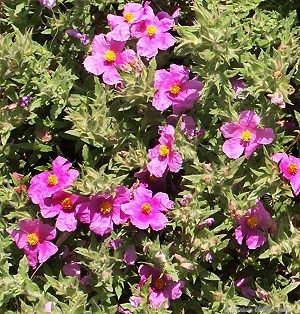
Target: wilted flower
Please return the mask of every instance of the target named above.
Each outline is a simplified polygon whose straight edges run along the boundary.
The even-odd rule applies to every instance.
[[[285,153],[277,153],[272,156],[272,160],[278,163],[280,172],[282,173],[283,177],[289,181],[293,191],[296,196],[300,193],[300,158],[295,157],[290,155],[288,155]]]
[[[182,206],[187,206],[191,201],[193,197],[192,194],[185,194],[179,202]]]
[[[270,98],[271,103],[276,105],[281,108],[285,108],[285,102],[283,96],[283,94],[281,92],[277,91],[274,93],[266,95]]]
[[[79,175],[78,171],[74,169],[70,169],[71,163],[66,159],[60,156],[58,156],[52,163],[52,171],[45,171],[35,176],[31,179],[30,184],[28,191],[28,194],[31,199],[33,203],[38,204],[43,203],[44,198],[51,197],[55,193],[64,189],[72,185]]]
[[[43,199],[43,202],[39,203],[41,209],[41,213],[44,218],[51,218],[57,216],[56,221],[56,228],[61,231],[66,231],[70,232],[75,230],[77,226],[77,219],[85,223],[90,223],[90,218],[88,208],[88,204],[89,198],[69,193],[63,191],[59,191],[50,197]]]
[[[214,218],[210,217],[211,218],[207,218],[201,222],[198,226],[200,228],[209,227],[213,225],[215,221]]]
[[[203,83],[195,79],[189,80],[189,75],[190,71],[185,67],[180,65],[172,64],[171,63],[169,71],[165,70],[157,70],[155,74],[154,82],[154,86],[156,90],[153,100],[152,104],[156,109],[161,111],[165,110],[169,107],[172,106],[174,114],[179,114],[188,109],[192,108],[193,104],[199,99],[201,91],[203,87]]]
[[[246,88],[246,84],[243,80],[238,77],[234,77],[230,79],[231,84],[236,98],[239,98],[244,99],[245,97],[240,95],[244,90]]]
[[[169,125],[165,125],[167,126],[160,127],[159,132],[161,135],[159,139],[159,144],[154,147],[148,151],[148,157],[150,161],[147,166],[148,171],[157,177],[162,177],[165,172],[167,168],[172,172],[177,172],[181,169],[182,163],[182,157],[178,152],[174,150],[175,132],[174,126]]]
[[[246,240],[246,244],[249,249],[253,250],[259,247],[263,246],[266,241],[266,236],[264,235],[271,226],[272,222],[272,219],[270,215],[265,209],[261,201],[259,199],[256,203],[255,207],[249,209],[246,214],[242,217],[238,219],[239,226],[235,230],[235,238],[240,245],[242,244],[244,239]]]
[[[205,130],[201,129],[202,130],[198,130],[196,127],[196,123],[193,118],[193,117],[186,115],[182,115],[181,120],[181,129],[187,138],[190,139],[196,138],[204,135],[205,134]]]
[[[244,297],[251,299],[255,298],[256,295],[254,290],[248,285],[248,279],[243,277],[241,277],[234,281],[236,287],[237,287]]]
[[[90,40],[89,41],[89,36],[86,34],[82,33],[75,29],[68,29],[66,32],[68,35],[76,39],[79,39],[80,41],[83,45],[87,45],[88,44]]]
[[[114,250],[118,249],[122,244],[125,241],[121,238],[117,238],[117,239],[110,240],[108,244],[108,248]]]
[[[20,97],[19,101],[19,105],[22,107],[26,107],[31,103],[32,99],[32,97],[30,96],[24,96]]]
[[[146,169],[135,173],[134,177],[138,178],[140,183],[139,185],[149,189],[154,192],[162,191],[166,191],[167,187],[167,171],[163,173],[161,177],[157,177],[149,172],[150,171]]]
[[[123,260],[127,265],[134,265],[137,258],[137,256],[135,248],[133,245],[129,245],[131,246],[127,247],[124,253]]]
[[[167,211],[169,209],[173,208],[174,203],[170,200],[167,194],[160,192],[152,196],[152,191],[142,187],[137,187],[134,192],[133,199],[128,203],[122,204],[121,208],[123,212],[130,216],[130,220],[133,225],[140,229],[146,229],[150,226],[153,230],[157,231],[164,228],[168,222],[168,220],[163,212]]]
[[[140,265],[138,272],[140,276],[139,288],[143,287],[147,280],[151,277],[151,281],[149,291],[149,303],[155,308],[160,308],[163,304],[166,309],[169,305],[169,299],[174,300],[179,298],[182,294],[182,290],[184,286],[184,281],[174,281],[170,275],[162,273],[159,268],[152,267],[147,265]]]
[[[130,49],[125,49],[125,42],[116,41],[111,38],[107,37],[106,38],[104,34],[100,34],[95,36],[92,42],[92,55],[86,57],[83,63],[86,70],[91,73],[95,75],[103,75],[103,80],[106,84],[110,85],[114,85],[122,82],[122,78],[116,69],[121,69],[133,60],[135,56],[135,52]]]
[[[56,0],[39,0],[39,2],[42,6],[46,8],[51,9],[56,5]]]
[[[58,247],[49,241],[52,240],[56,237],[56,232],[55,228],[47,224],[43,224],[39,219],[31,220],[27,219],[25,220],[21,220],[18,225],[19,229],[17,230],[12,230],[10,233],[19,248],[23,249],[28,261],[29,266],[36,268],[38,263],[42,264],[58,251]]]
[[[121,207],[122,204],[127,203],[130,199],[130,190],[123,186],[118,186],[115,191],[115,196],[107,194],[98,195],[92,196],[89,206],[91,218],[90,219],[90,230],[97,234],[102,235],[109,233],[113,230],[113,224],[119,225],[127,221],[128,217],[123,211]]]
[[[249,158],[253,153],[255,151],[263,145],[270,144],[275,138],[274,132],[272,128],[260,128],[259,125],[260,121],[260,117],[254,112],[250,110],[247,110],[240,113],[239,120],[238,122],[228,123],[223,124],[220,129],[223,136],[227,139],[224,143],[222,148],[224,153],[230,158],[236,159],[244,153],[246,158]]]

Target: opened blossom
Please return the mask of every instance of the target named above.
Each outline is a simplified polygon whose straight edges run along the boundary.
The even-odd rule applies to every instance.
[[[204,86],[202,82],[196,79],[189,80],[189,76],[190,72],[186,67],[180,65],[172,64],[171,63],[169,71],[164,69],[156,71],[154,81],[154,86],[156,90],[153,100],[152,105],[158,110],[164,111],[171,106],[173,110],[174,114],[180,114],[186,110],[191,109],[196,101],[199,100],[203,86]]]
[[[32,203],[38,204],[43,203],[44,198],[51,197],[55,193],[71,186],[77,178],[79,173],[76,169],[71,169],[71,163],[66,159],[60,156],[58,156],[52,163],[52,171],[45,171],[39,174],[32,177],[28,190],[28,194],[31,199]]]
[[[111,85],[122,83],[122,79],[117,69],[124,69],[135,57],[135,52],[131,49],[125,49],[126,41],[121,41],[123,42],[113,40],[112,38],[103,34],[100,34],[95,36],[92,42],[92,55],[86,57],[83,63],[86,70],[91,73],[95,75],[102,75],[103,80],[106,84]]]
[[[224,153],[230,158],[235,159],[239,158],[244,152],[245,157],[248,158],[259,148],[263,145],[271,144],[275,138],[274,132],[272,128],[262,128],[259,126],[260,122],[260,117],[254,112],[250,110],[247,110],[240,113],[239,121],[231,123],[224,123],[220,129],[222,134],[226,140],[224,143],[222,148]]]
[[[118,225],[123,223],[128,220],[128,215],[123,210],[121,205],[130,201],[130,190],[123,186],[118,186],[115,191],[115,196],[108,194],[104,194],[92,196],[90,202],[89,206],[90,214],[90,230],[97,234],[102,235],[109,233],[113,230],[113,224]]]
[[[41,5],[46,8],[51,9],[56,6],[56,0],[39,0],[40,5]]]
[[[37,264],[42,264],[58,251],[57,246],[50,241],[54,240],[56,236],[56,232],[55,228],[47,224],[43,224],[40,220],[37,219],[33,220],[28,219],[24,220],[21,220],[18,225],[18,230],[9,231],[16,244],[20,249],[24,250],[29,266],[36,268]]]
[[[167,169],[173,172],[177,173],[181,169],[183,161],[181,155],[174,149],[175,135],[175,131],[174,127],[170,125],[166,125],[159,128],[160,137],[158,141],[160,143],[148,151],[148,157],[150,161],[147,165],[148,171],[153,175],[157,177],[162,177]]]
[[[88,208],[89,200],[87,197],[80,196],[75,194],[68,193],[63,191],[59,191],[50,197],[44,199],[39,205],[41,209],[41,213],[44,218],[51,218],[57,216],[55,225],[58,230],[71,232],[77,228],[77,221],[79,220],[84,223],[90,223],[90,217]]]
[[[277,153],[272,156],[272,160],[276,162],[278,165],[280,171],[285,179],[289,181],[293,191],[296,196],[300,193],[300,158],[295,157],[291,155],[287,155],[286,153]]]
[[[169,308],[169,300],[175,300],[181,297],[184,286],[184,282],[180,280],[178,281],[174,281],[171,276],[172,275],[162,273],[160,269],[158,268],[146,265],[141,265],[138,270],[140,277],[139,288],[143,287],[149,278],[151,278],[151,281],[149,289],[149,302],[152,307],[157,308],[164,306],[164,308]]]
[[[265,209],[262,202],[258,200],[255,206],[249,209],[246,214],[242,217],[238,219],[239,226],[235,230],[235,238],[240,245],[245,241],[246,244],[249,249],[253,250],[262,246],[263,246],[266,241],[266,234],[269,228],[271,228],[273,224],[273,220],[270,215]]]
[[[132,224],[136,227],[140,229],[146,229],[149,227],[156,231],[161,230],[167,226],[168,220],[164,213],[170,209],[173,208],[174,204],[169,198],[167,194],[160,192],[153,195],[152,191],[149,190],[143,187],[137,187],[134,191],[133,195],[133,199],[129,202],[121,205],[122,211],[128,215]]]

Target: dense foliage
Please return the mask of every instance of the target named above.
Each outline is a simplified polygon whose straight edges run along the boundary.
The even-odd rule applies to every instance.
[[[300,112],[299,24],[300,4],[295,0],[220,0],[166,1],[68,0],[5,0],[0,3],[0,197],[1,204],[0,221],[0,313],[299,313],[300,279]]]

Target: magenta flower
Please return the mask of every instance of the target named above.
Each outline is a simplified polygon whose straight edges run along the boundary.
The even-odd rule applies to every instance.
[[[114,85],[122,82],[122,78],[116,69],[123,69],[128,63],[132,62],[135,56],[135,52],[130,49],[125,49],[125,42],[116,41],[109,37],[106,38],[104,34],[100,34],[95,36],[92,42],[92,55],[86,57],[83,63],[86,70],[91,73],[95,75],[103,75],[103,80],[106,84],[110,85]]]
[[[92,197],[89,205],[90,213],[91,217],[90,230],[97,234],[102,235],[109,233],[113,230],[113,224],[119,225],[127,221],[128,217],[126,213],[122,209],[122,204],[129,202],[130,198],[130,190],[123,186],[116,187],[116,189],[114,197],[108,194],[96,195]]]
[[[279,164],[279,169],[282,174],[283,174],[283,177],[289,181],[293,191],[296,196],[300,193],[300,158],[295,157],[290,155],[288,155],[285,153],[277,153],[272,156],[272,160]]]
[[[145,17],[140,21],[131,26],[131,33],[133,37],[138,38],[137,47],[137,53],[141,56],[151,58],[157,55],[159,50],[166,50],[175,44],[176,40],[168,31],[173,27],[174,23],[174,19],[168,17],[164,15],[159,17],[159,15],[155,16],[152,10],[149,6],[145,6]]]
[[[244,90],[246,87],[246,83],[240,78],[236,76],[236,77],[231,78],[230,81],[231,84],[236,98],[244,99],[246,97],[241,95]]]
[[[121,205],[122,211],[126,213],[130,218],[131,223],[136,227],[140,229],[146,229],[150,226],[153,230],[157,231],[163,229],[167,225],[168,221],[166,217],[163,212],[167,211],[169,209],[173,208],[174,204],[169,198],[167,194],[161,192],[157,193],[153,196],[151,191],[145,188],[141,187],[137,187],[134,192],[133,199],[129,202]]]
[[[25,220],[21,220],[18,225],[19,229],[17,230],[12,230],[10,233],[19,248],[23,249],[28,261],[29,266],[36,268],[38,263],[42,264],[58,251],[58,247],[49,241],[52,240],[56,237],[56,232],[55,228],[47,224],[43,224],[39,219],[31,220],[27,219]]]
[[[243,277],[241,277],[234,281],[235,285],[245,298],[252,299],[256,297],[255,291],[248,285],[248,279]]]
[[[189,76],[190,72],[186,67],[180,65],[172,64],[171,63],[169,71],[165,70],[157,70],[155,74],[154,82],[154,86],[156,90],[153,100],[152,104],[156,109],[161,111],[165,110],[169,107],[172,106],[174,114],[179,114],[188,109],[192,108],[194,103],[200,98],[201,91],[204,86],[202,82],[195,79],[189,80]]]
[[[44,218],[51,218],[57,216],[56,223],[56,228],[61,231],[66,231],[70,232],[75,230],[77,227],[77,219],[85,223],[89,223],[90,216],[88,208],[89,200],[87,197],[83,197],[78,195],[68,193],[66,192],[60,191],[49,197],[44,199],[39,205],[41,209],[41,213]]]
[[[31,179],[30,184],[28,191],[28,194],[31,199],[33,203],[38,204],[43,203],[44,198],[51,197],[55,193],[71,186],[77,178],[80,172],[74,169],[70,169],[71,163],[66,159],[60,156],[58,156],[52,163],[52,171],[45,171],[35,176]]]
[[[240,245],[241,245],[244,239],[246,240],[246,244],[249,249],[253,250],[259,247],[263,246],[266,241],[266,236],[263,234],[272,226],[273,220],[270,215],[265,209],[261,201],[259,199],[256,203],[255,207],[249,209],[245,215],[241,218],[237,220],[239,225],[235,230],[235,238]]]
[[[129,39],[131,34],[130,30],[132,24],[140,20],[144,17],[144,8],[141,4],[135,3],[127,3],[124,7],[123,11],[122,16],[120,16],[109,14],[107,16],[108,23],[112,31],[108,34],[113,40],[123,42]]]
[[[134,265],[136,261],[137,257],[136,251],[134,246],[133,245],[129,245],[131,246],[127,247],[124,253],[123,260],[127,265]]]
[[[224,143],[222,148],[224,153],[230,158],[235,159],[239,157],[244,153],[246,158],[249,158],[253,153],[255,151],[263,145],[270,144],[275,138],[274,132],[272,128],[260,128],[259,125],[260,121],[260,117],[254,112],[250,110],[247,110],[240,113],[239,120],[238,122],[228,123],[223,124],[220,129],[223,136],[227,139]]]
[[[161,135],[159,139],[159,144],[154,147],[148,151],[148,157],[150,161],[147,166],[150,173],[157,177],[162,177],[165,172],[167,168],[172,172],[176,173],[181,169],[182,163],[182,157],[178,152],[174,150],[174,146],[175,136],[174,138],[175,131],[174,127],[170,125],[167,125],[159,128],[159,132]]]
[[[191,140],[192,139],[200,137],[204,135],[205,134],[205,130],[204,129],[200,129],[200,130],[196,128],[196,123],[193,117],[186,115],[182,115],[181,120],[181,126],[180,124],[181,129],[187,138]]]
[[[51,9],[56,5],[56,0],[39,0],[39,2],[42,6],[46,8]]]
[[[152,307],[158,308],[164,305],[165,309],[169,307],[169,299],[174,300],[180,298],[182,294],[182,290],[184,287],[184,281],[174,281],[169,274],[162,274],[159,268],[153,267],[146,265],[141,265],[138,270],[140,277],[139,288],[143,287],[148,279],[151,277],[151,281],[149,291],[149,301]]]

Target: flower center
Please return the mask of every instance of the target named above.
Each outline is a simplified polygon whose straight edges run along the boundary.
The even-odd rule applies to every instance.
[[[63,199],[61,203],[60,203],[64,210],[70,210],[72,209],[74,204],[73,203],[72,199],[69,197],[67,197]]]
[[[152,210],[151,205],[148,203],[144,203],[143,205],[142,203],[141,211],[146,214],[149,214]]]
[[[241,140],[245,142],[249,142],[252,136],[252,134],[250,130],[244,130],[241,135]]]
[[[179,85],[176,84],[172,85],[169,89],[170,93],[176,96],[180,93],[181,89],[181,87]]]
[[[164,157],[168,155],[170,151],[169,152],[169,148],[165,145],[160,145],[159,152],[160,156],[163,156]]]
[[[129,12],[125,12],[127,13],[123,13],[123,18],[129,23],[130,23],[134,20],[134,16],[133,13]]]
[[[247,224],[249,228],[254,229],[256,229],[258,226],[259,222],[257,216],[253,215],[255,216],[250,216],[246,221]]]
[[[104,214],[107,214],[111,212],[112,208],[112,203],[107,201],[103,202],[100,206],[100,212]]]
[[[104,55],[104,59],[109,62],[114,62],[116,59],[116,53],[112,50],[107,50]]]
[[[58,183],[58,179],[56,175],[51,174],[48,176],[47,183],[48,181],[48,185],[53,186],[57,185]]]
[[[153,286],[154,285],[156,289],[161,290],[165,285],[165,283],[163,279],[161,278],[157,279],[153,282]]]
[[[294,175],[297,173],[298,169],[297,165],[293,163],[291,163],[290,165],[289,163],[288,170],[289,174]]]
[[[39,241],[39,239],[36,233],[29,233],[27,236],[27,243],[32,246],[36,245]]]
[[[146,29],[147,35],[150,37],[156,36],[155,35],[157,31],[157,30],[156,26],[152,25],[148,25]]]

